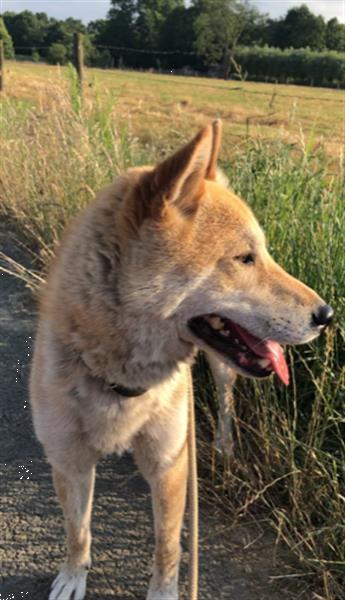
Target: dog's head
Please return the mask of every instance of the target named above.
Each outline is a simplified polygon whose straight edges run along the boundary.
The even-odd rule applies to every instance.
[[[192,141],[173,156],[154,168],[133,172],[131,176],[134,181],[127,204],[126,221],[134,234],[127,271],[128,299],[148,315],[155,315],[158,321],[166,323],[167,332],[175,330],[182,343],[189,343],[214,352],[236,370],[247,376],[264,377],[275,371],[284,382],[288,383],[288,373],[281,344],[302,344],[315,338],[330,321],[333,311],[315,292],[280,268],[268,253],[263,233],[249,207],[229,189],[217,181],[217,158],[220,146],[221,124],[218,120],[198,134]]]

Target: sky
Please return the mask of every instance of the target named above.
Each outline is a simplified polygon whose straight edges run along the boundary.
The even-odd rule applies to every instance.
[[[49,16],[63,19],[71,16],[80,19],[86,23],[92,20],[104,18],[106,15],[110,6],[110,0],[0,0],[0,13],[9,10],[19,12],[26,10],[33,12],[46,12]],[[308,5],[312,12],[323,15],[327,20],[336,16],[340,22],[345,23],[345,0],[252,0],[251,3],[264,13],[268,13],[271,17],[276,18],[286,13],[289,8],[303,3]]]

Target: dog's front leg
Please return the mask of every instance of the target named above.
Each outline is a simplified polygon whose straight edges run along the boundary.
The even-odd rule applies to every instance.
[[[84,600],[86,588],[87,573],[91,563],[90,554],[91,537],[90,528],[90,523],[95,475],[95,468],[91,467],[83,473],[64,474],[53,467],[53,479],[56,491],[64,512],[67,537],[67,560],[52,585],[49,600]]]
[[[185,445],[179,456],[171,467],[151,480],[152,499],[155,525],[155,536],[156,540],[153,576],[151,580],[147,600],[178,600],[178,573],[180,558],[180,536],[185,505],[187,470],[187,453]]]
[[[180,536],[185,505],[187,470],[187,452],[185,444],[179,456],[171,466],[162,472],[158,470],[155,475],[150,478],[155,528],[155,549],[153,573],[148,593],[147,600],[178,600],[178,573],[180,558]]]
[[[134,445],[137,464],[150,485],[152,496],[155,536],[155,548],[153,572],[146,600],[178,600],[178,576],[180,557],[180,536],[185,506],[187,477],[188,473],[188,462],[186,438],[186,425],[187,417],[174,423],[174,415],[171,415],[171,431],[166,433],[166,438],[162,445],[169,445],[170,432],[174,435],[173,447],[175,444],[174,458],[168,462],[164,451],[150,435],[140,435]],[[185,399],[183,411],[187,412],[187,403]],[[180,450],[175,450],[178,443]]]

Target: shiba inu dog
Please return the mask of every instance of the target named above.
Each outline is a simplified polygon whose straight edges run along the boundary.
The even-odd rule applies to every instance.
[[[266,248],[264,235],[248,206],[229,189],[217,181],[217,158],[220,146],[221,124],[217,121],[207,127],[174,155],[155,167],[133,168],[118,178],[73,222],[63,239],[43,291],[30,384],[34,428],[51,465],[56,491],[65,515],[67,535],[67,560],[51,587],[50,600],[81,600],[85,597],[87,573],[90,566],[90,521],[96,462],[102,454],[133,449],[138,466],[151,486],[156,540],[153,572],[147,596],[148,600],[176,600],[178,596],[178,575],[181,527],[185,505],[187,470],[186,438],[188,414],[186,393],[190,367],[197,349],[203,349],[242,375],[260,378],[276,373],[284,383],[288,383],[288,371],[281,344],[302,344],[315,338],[330,321],[333,311],[314,291],[288,274],[273,261]]]

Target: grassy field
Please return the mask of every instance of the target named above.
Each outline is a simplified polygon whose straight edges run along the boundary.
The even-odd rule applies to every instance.
[[[1,153],[0,170],[0,215],[15,228],[18,240],[26,244],[34,259],[35,277],[18,267],[20,276],[34,286],[45,271],[66,221],[118,172],[131,165],[159,160],[215,116],[222,116],[226,128],[221,161],[235,190],[250,202],[265,229],[272,254],[289,271],[312,286],[336,309],[336,323],[318,343],[288,352],[294,381],[285,391],[274,380],[260,384],[244,381],[238,386],[234,411],[235,448],[233,457],[216,458],[210,443],[216,424],[217,398],[205,366],[200,362],[196,370],[200,429],[200,453],[204,463],[205,487],[222,498],[234,524],[245,517],[276,528],[277,542],[284,541],[300,561],[298,598],[308,600],[341,600],[345,583],[345,348],[345,262],[344,245],[345,217],[344,168],[342,142],[344,134],[342,94],[334,90],[220,81],[117,71],[89,71],[84,102],[80,99],[73,73],[47,66],[8,63],[0,116]]]
[[[202,78],[170,76],[146,73],[92,69],[86,71],[89,97],[94,88],[102,101],[113,104],[114,112],[129,122],[133,135],[138,136],[143,143],[166,146],[168,139],[173,145],[187,130],[194,130],[207,120],[219,117],[224,120],[224,157],[231,156],[233,144],[241,144],[247,137],[265,139],[279,138],[286,142],[300,146],[305,143],[322,144],[328,152],[337,155],[345,143],[345,99],[343,91],[329,89],[245,82],[226,82],[222,80]],[[51,86],[51,94],[58,80],[66,81],[66,69],[44,65],[8,62],[6,77],[7,92],[10,97],[26,100],[30,103],[49,98],[47,87]]]

